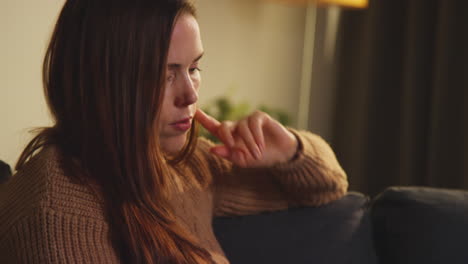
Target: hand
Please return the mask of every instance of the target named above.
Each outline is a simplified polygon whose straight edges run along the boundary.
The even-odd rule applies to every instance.
[[[241,167],[266,167],[291,160],[296,153],[298,145],[296,137],[282,125],[267,114],[261,111],[257,111],[237,122],[229,121],[220,122],[202,111],[198,109],[195,115],[195,119],[206,129],[223,143],[211,148],[210,151],[215,154],[230,161],[234,164]]]

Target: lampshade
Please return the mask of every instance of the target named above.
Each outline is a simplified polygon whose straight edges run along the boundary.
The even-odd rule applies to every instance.
[[[368,0],[269,0],[272,1],[285,3],[294,4],[303,4],[314,3],[318,5],[335,5],[345,7],[359,8],[363,8],[367,7],[368,3]]]

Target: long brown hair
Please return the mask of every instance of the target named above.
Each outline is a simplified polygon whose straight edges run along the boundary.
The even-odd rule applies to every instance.
[[[19,170],[36,151],[47,145],[56,145],[62,154],[64,167],[70,174],[86,183],[96,183],[105,201],[114,246],[124,262],[131,263],[189,263],[212,262],[209,253],[197,245],[194,239],[176,223],[174,215],[166,199],[176,180],[167,175],[167,160],[158,144],[158,116],[163,99],[167,56],[173,26],[180,15],[186,13],[195,16],[195,10],[192,4],[184,0],[67,0],[59,16],[46,53],[43,66],[43,80],[46,99],[55,123],[53,127],[42,129],[21,154],[15,169]],[[168,163],[176,163],[191,155],[196,144],[196,133],[193,128],[188,137],[188,142],[178,156],[172,158]],[[209,183],[209,178],[197,173],[198,177],[181,175],[181,182],[203,186]]]

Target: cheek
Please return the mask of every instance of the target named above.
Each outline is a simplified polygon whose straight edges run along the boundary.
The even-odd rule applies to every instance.
[[[198,71],[197,73],[192,80],[194,86],[197,91],[200,89],[201,79],[200,73]]]
[[[171,105],[171,101],[172,95],[171,90],[169,86],[167,86],[163,95],[162,106],[161,104],[160,113],[160,120],[163,122],[168,116],[170,112]]]

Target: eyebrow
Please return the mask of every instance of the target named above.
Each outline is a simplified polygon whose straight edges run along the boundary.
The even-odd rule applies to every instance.
[[[177,63],[172,63],[168,64],[168,67],[171,68],[181,68],[182,66],[181,64]],[[202,57],[203,57],[204,53],[203,51],[198,57],[194,59],[192,63],[198,62]]]

